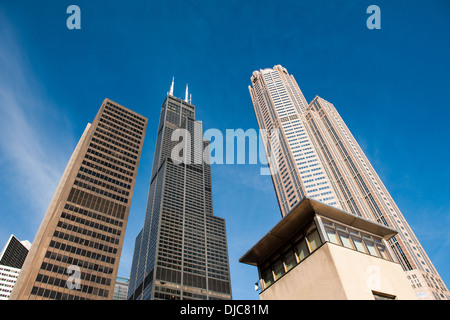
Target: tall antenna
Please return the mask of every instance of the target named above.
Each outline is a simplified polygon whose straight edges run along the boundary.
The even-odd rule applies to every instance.
[[[184,100],[185,102],[189,102],[188,99],[188,84],[186,84],[185,99]]]
[[[169,94],[173,96],[174,82],[174,77],[173,77],[170,89]]]

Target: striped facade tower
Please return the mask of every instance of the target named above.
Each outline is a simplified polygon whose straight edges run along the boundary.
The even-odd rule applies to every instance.
[[[386,188],[336,109],[331,103],[317,96],[308,105],[293,76],[283,66],[277,65],[271,68],[253,72],[249,89],[259,127],[269,131],[278,130],[278,139],[271,142],[279,152],[276,170],[272,170],[272,177],[282,216],[287,215],[305,196],[383,225],[397,230],[398,234],[389,241],[392,250],[407,276],[418,297],[422,299],[450,299],[449,292],[435,268]]]

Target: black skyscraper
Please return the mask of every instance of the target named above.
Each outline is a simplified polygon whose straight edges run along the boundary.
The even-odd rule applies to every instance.
[[[144,225],[136,240],[130,278],[129,299],[149,300],[154,299],[231,299],[231,289],[225,223],[224,219],[214,216],[212,206],[211,177],[210,165],[204,161],[198,151],[208,148],[209,142],[202,139],[202,123],[196,120],[194,106],[188,102],[187,95],[185,100],[174,97],[172,88],[162,106],[157,134],[157,138],[146,213]],[[186,150],[191,149],[189,161],[181,163],[175,161],[171,156],[174,146],[179,145],[179,141],[172,141],[172,133],[178,129],[186,129],[191,138],[186,140]]]

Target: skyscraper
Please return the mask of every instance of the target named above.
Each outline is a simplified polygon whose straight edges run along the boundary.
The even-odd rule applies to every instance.
[[[0,265],[12,267],[21,269],[31,246],[30,242],[26,240],[22,241],[18,240],[14,235],[11,235],[7,243],[3,249],[0,253]]]
[[[307,196],[321,202],[397,230],[398,234],[389,241],[391,248],[415,290],[418,297],[425,299],[450,299],[449,292],[429,258],[379,177],[336,109],[331,103],[317,96],[308,105],[294,77],[283,66],[277,65],[272,68],[253,72],[249,89],[259,127],[270,131],[277,130],[279,139],[272,141],[272,150],[279,150],[276,163],[269,163],[273,172],[272,177],[282,216],[287,215],[303,197]]]
[[[128,287],[129,283],[129,279],[121,277],[118,277],[116,280],[113,298],[113,300],[127,300]]]
[[[202,138],[202,122],[195,120],[195,107],[191,104],[186,90],[186,98],[182,100],[173,96],[173,81],[171,89],[162,105],[158,130],[145,219],[143,228],[136,239],[130,278],[128,297],[133,300],[174,299],[190,300],[195,299],[231,299],[231,288],[225,223],[224,219],[213,216],[211,181],[211,172],[209,161],[203,161],[201,150],[207,150],[209,142]],[[172,135],[180,130],[189,133],[190,139],[185,137],[181,141],[184,145],[183,155],[187,161],[179,162],[174,160],[172,156],[173,148],[180,143],[178,139],[173,140]]]
[[[13,235],[11,235],[8,241],[3,249],[0,253],[0,300],[8,300],[19,275],[20,271],[28,253],[31,246],[30,242],[26,240],[20,241]]]
[[[63,299],[76,300],[93,299],[112,299],[128,217],[147,123],[146,118],[106,98],[92,124],[88,124],[69,161],[34,240],[11,296],[12,299]]]
[[[320,155],[313,144],[312,137],[309,133],[304,118],[308,105],[300,89],[292,75],[288,75],[284,68],[280,66],[255,72],[251,78],[253,87],[249,87],[259,127],[266,130],[272,145],[272,150],[279,150],[279,153],[272,155],[276,160],[276,164],[268,162],[273,173],[272,177],[282,216],[287,215],[303,197],[307,196],[316,200],[342,208],[332,185],[332,181],[327,174],[325,165],[320,161]],[[273,135],[274,130],[278,130],[279,135]]]

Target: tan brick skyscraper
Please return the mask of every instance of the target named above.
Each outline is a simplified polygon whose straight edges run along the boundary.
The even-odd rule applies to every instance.
[[[22,300],[31,299],[67,299],[72,300],[93,299],[112,299],[125,232],[147,123],[146,118],[106,98],[92,124],[88,124],[70,159],[35,238],[10,298]]]
[[[272,68],[254,71],[251,80],[252,84],[249,88],[259,127],[268,130],[279,129],[280,154],[278,171],[272,177],[281,211],[282,216],[287,215],[299,202],[305,196],[397,230],[398,234],[389,241],[392,250],[419,298],[424,299],[450,299],[450,293],[398,207],[336,109],[332,104],[318,96],[308,105],[294,77],[283,66],[277,65]]]

